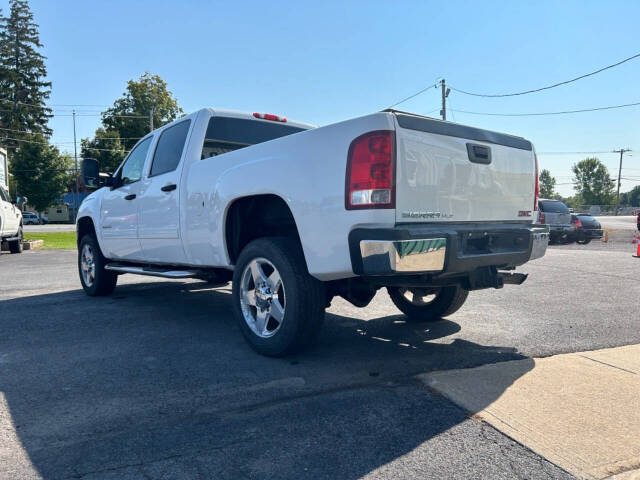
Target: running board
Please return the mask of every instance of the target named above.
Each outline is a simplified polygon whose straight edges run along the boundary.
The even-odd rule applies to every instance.
[[[194,278],[203,273],[195,270],[175,270],[156,267],[147,267],[127,265],[114,263],[110,263],[103,267],[107,270],[119,273],[128,273],[140,275],[151,276],[173,279]]]

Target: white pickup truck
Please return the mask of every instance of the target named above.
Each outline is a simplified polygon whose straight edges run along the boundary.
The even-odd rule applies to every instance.
[[[19,207],[11,199],[8,192],[0,185],[0,242],[7,242],[10,253],[21,253],[23,250],[23,224],[22,213]]]
[[[360,307],[366,306],[380,288],[385,286],[394,304],[413,321],[433,321],[457,311],[472,290],[522,283],[527,276],[510,271],[532,259],[544,256],[548,240],[548,226],[535,224],[538,191],[536,154],[531,143],[522,138],[390,110],[318,128],[274,115],[203,109],[148,134],[140,140],[106,184],[85,199],[77,216],[78,261],[81,284],[89,296],[111,294],[121,273],[130,273],[171,278],[201,278],[221,285],[233,280],[232,298],[234,313],[246,339],[260,354],[280,356],[302,348],[319,332],[325,309],[337,295]]]

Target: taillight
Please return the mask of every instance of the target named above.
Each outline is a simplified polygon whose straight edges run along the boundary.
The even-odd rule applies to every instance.
[[[541,224],[545,224],[546,222],[545,216],[543,212],[541,211],[539,212],[538,223]]]
[[[348,151],[345,196],[345,206],[347,210],[358,209],[385,208],[395,208],[395,187],[394,183],[395,155],[394,132],[385,130],[369,132],[353,140]]]
[[[273,121],[276,121],[286,123],[287,121],[286,117],[283,117],[272,114],[266,113],[259,113],[255,112],[257,113],[253,113],[253,116],[257,118],[262,119]]]
[[[534,151],[535,165],[535,183],[534,206],[534,210],[535,212],[538,208],[538,202],[540,190],[539,181],[539,169],[537,155]],[[543,214],[541,218],[544,218]],[[543,223],[545,222],[541,222],[539,223]]]
[[[582,223],[580,219],[578,218],[576,218],[574,223],[575,223],[576,228],[582,228]]]

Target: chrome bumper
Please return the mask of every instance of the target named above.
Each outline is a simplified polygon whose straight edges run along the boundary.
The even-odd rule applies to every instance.
[[[533,243],[529,260],[533,260],[544,256],[549,242],[550,233],[548,232],[533,232]]]
[[[447,238],[431,238],[427,239],[405,240],[361,240],[359,245],[364,271],[371,275],[381,275],[399,272],[441,272],[444,268],[447,246]]]

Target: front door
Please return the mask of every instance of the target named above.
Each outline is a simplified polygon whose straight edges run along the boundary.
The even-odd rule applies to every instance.
[[[148,137],[136,145],[114,177],[114,184],[110,191],[106,192],[102,199],[101,220],[102,248],[105,256],[112,259],[141,260],[142,255],[138,235],[139,203],[142,191],[142,174],[152,138]]]
[[[0,215],[0,233],[9,234],[13,234],[17,231],[19,224],[19,215],[18,208],[12,204],[8,193],[0,186],[0,208],[2,211]]]
[[[180,236],[180,177],[181,171],[180,164],[191,122],[186,120],[165,129],[160,133],[151,162],[148,176],[142,181],[144,193],[139,203],[140,213],[139,236],[145,261],[160,263],[185,263],[186,257]]]

